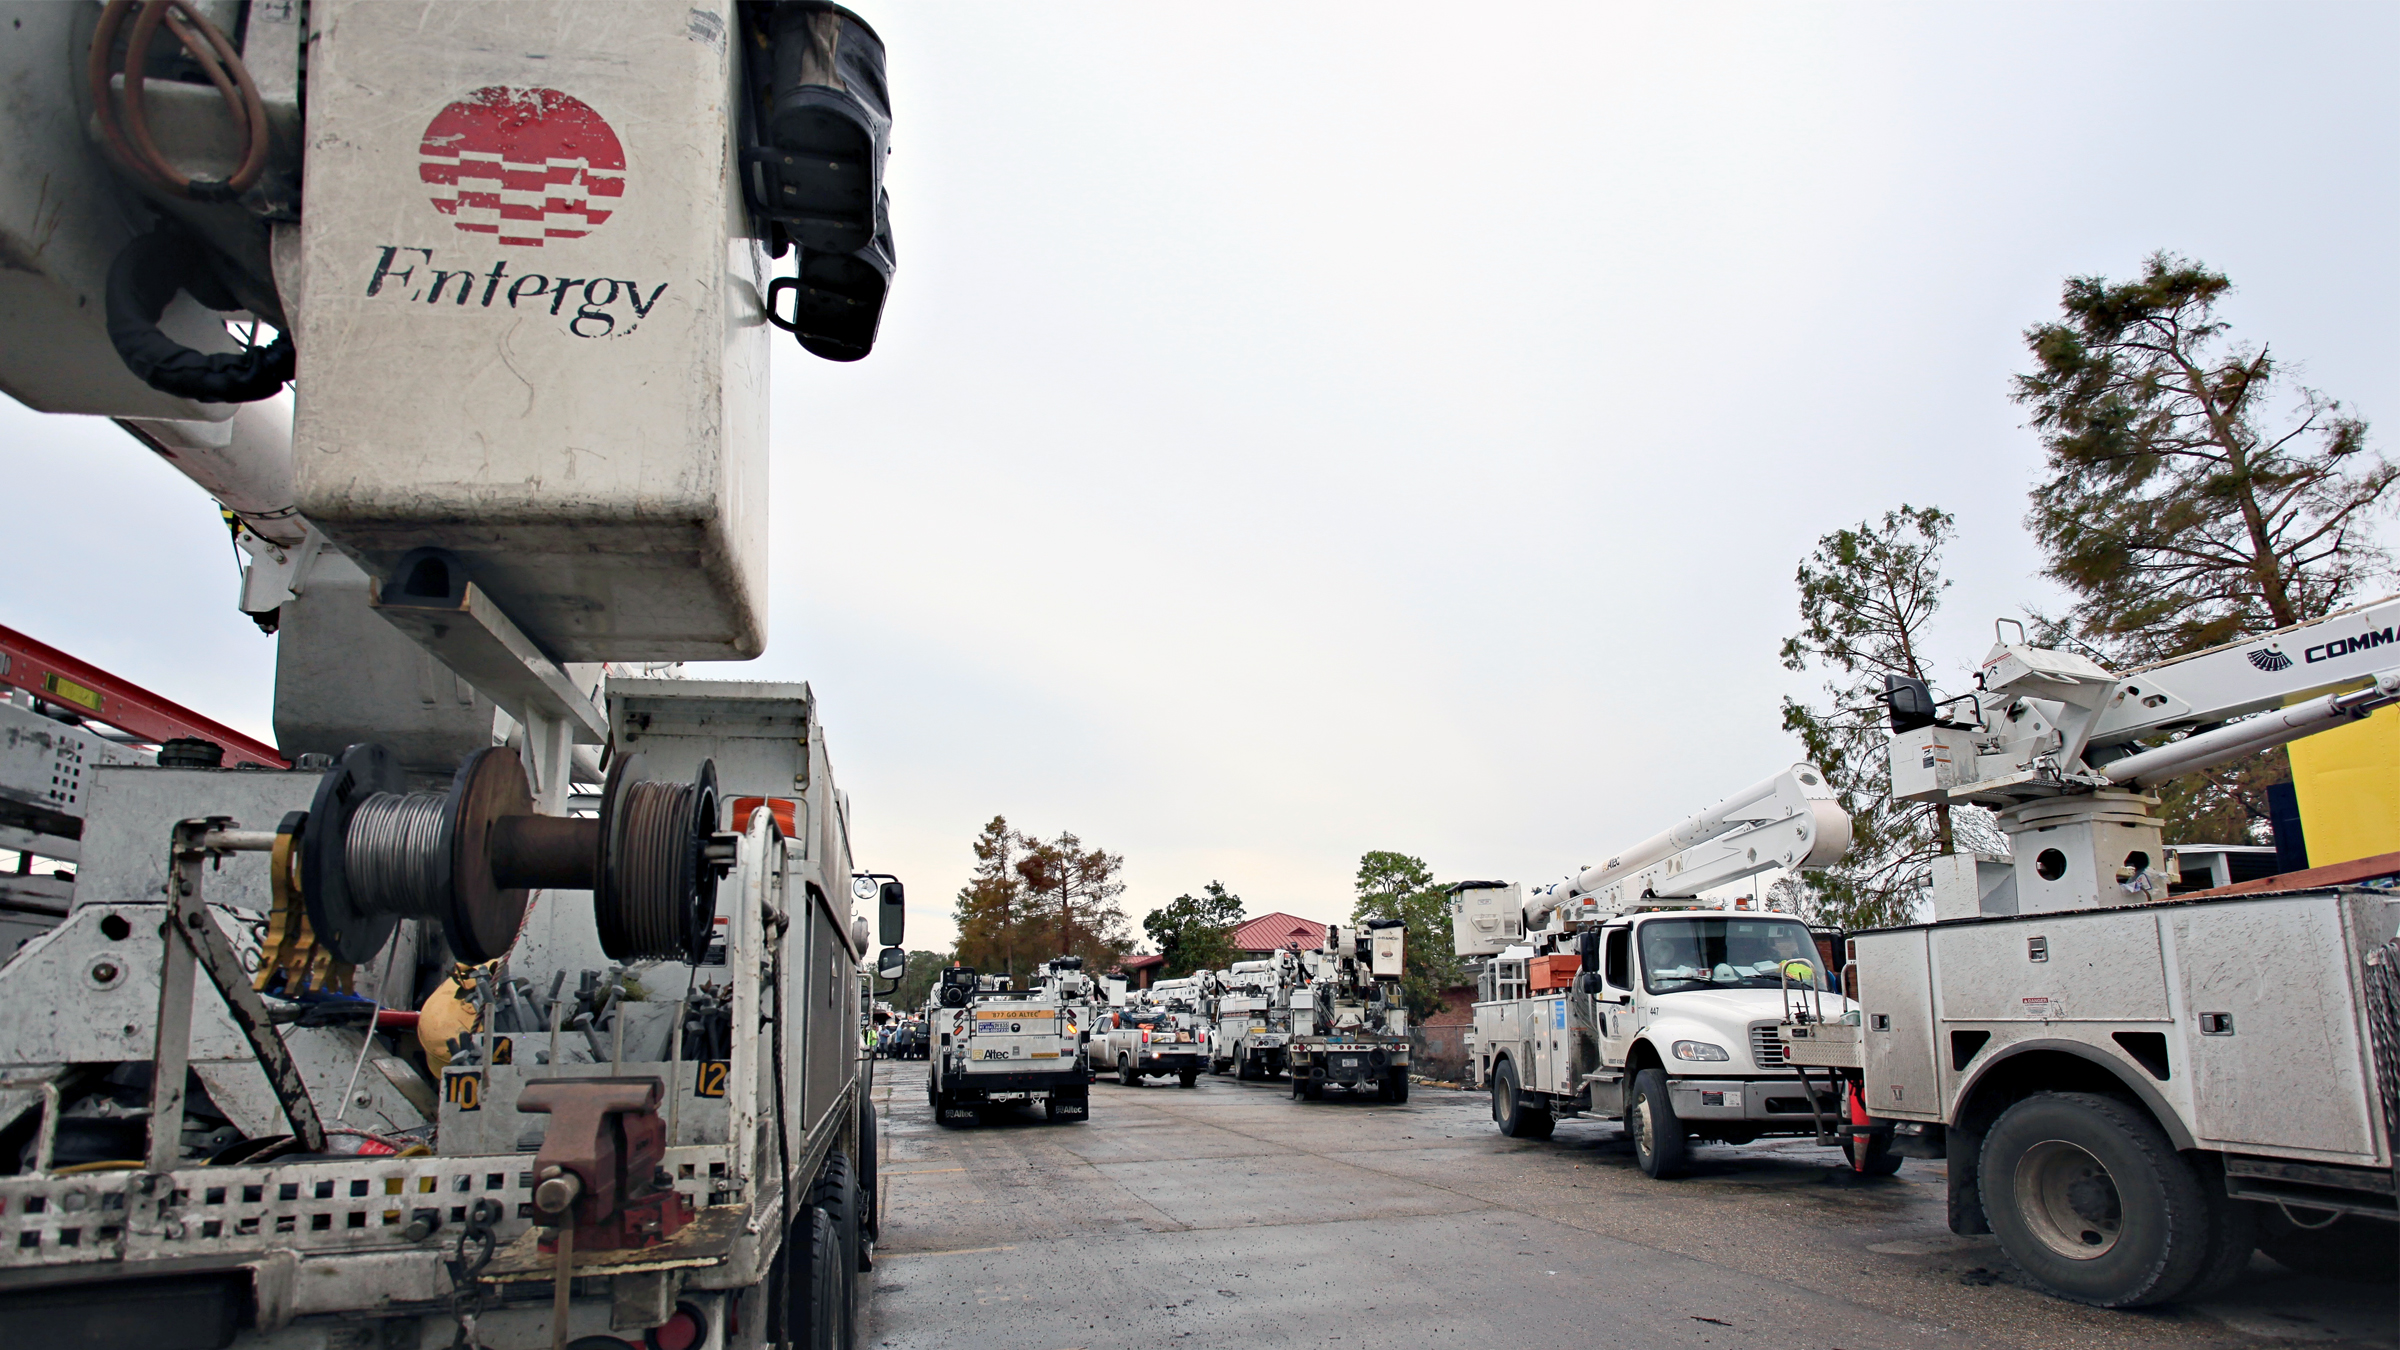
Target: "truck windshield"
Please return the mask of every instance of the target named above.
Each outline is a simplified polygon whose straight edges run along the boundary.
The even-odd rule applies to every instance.
[[[1822,988],[1824,976],[1811,938],[1804,925],[1791,920],[1711,916],[1653,920],[1641,926],[1639,941],[1645,986],[1653,994],[1703,988],[1780,988],[1778,967],[1791,960],[1806,962],[1812,979]]]

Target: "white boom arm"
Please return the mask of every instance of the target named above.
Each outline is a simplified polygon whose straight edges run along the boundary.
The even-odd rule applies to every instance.
[[[2393,597],[2306,624],[2118,675],[2078,655],[2017,643],[1996,645],[1978,671],[1972,723],[1959,718],[1895,733],[1890,742],[1893,795],[1904,800],[1961,800],[2001,808],[2050,797],[2113,787],[2139,787],[2243,757],[2359,718],[2400,698],[2400,650],[2380,650],[2400,640],[2400,597]],[[2124,748],[2139,739],[2188,730],[2184,738],[2128,754]]]
[[[1775,868],[1819,868],[1843,856],[1852,841],[1850,819],[1836,802],[1823,774],[1814,765],[1798,764],[1729,796],[1591,869],[1531,892],[1524,905],[1527,930],[1614,915],[1644,904],[1697,898],[1700,893]]]

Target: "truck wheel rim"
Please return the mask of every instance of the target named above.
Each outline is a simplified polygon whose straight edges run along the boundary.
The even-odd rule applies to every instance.
[[[2084,1148],[2064,1140],[2049,1140],[2037,1144],[2022,1156],[2015,1171],[2015,1189],[2019,1207],[2033,1236],[2052,1252],[2071,1260],[2093,1260],[2108,1254],[2118,1242],[2122,1225],[2122,1204],[2116,1184],[2101,1161]]]
[[[1647,1156],[1653,1151],[1653,1136],[1651,1115],[1652,1102],[1645,1094],[1637,1100],[1636,1107],[1631,1117],[1633,1128],[1633,1141],[1638,1155]]]

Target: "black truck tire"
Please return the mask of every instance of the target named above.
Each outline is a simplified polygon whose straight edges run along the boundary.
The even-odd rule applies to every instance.
[[[1516,1069],[1511,1061],[1503,1059],[1498,1063],[1492,1084],[1492,1113],[1501,1133],[1510,1138],[1541,1140],[1551,1138],[1555,1128],[1555,1118],[1546,1105],[1536,1105],[1521,1091]]]
[[[1393,1104],[1404,1104],[1409,1100],[1410,1080],[1408,1068],[1404,1066],[1394,1066],[1388,1070],[1385,1082],[1385,1100]]]
[[[786,1284],[785,1315],[792,1345],[810,1350],[852,1350],[849,1296],[854,1275],[849,1267],[849,1254],[837,1219],[812,1204],[800,1209],[778,1258]]]
[[[1186,1089],[1196,1088],[1198,1073],[1198,1069],[1187,1069],[1180,1072],[1178,1076],[1179,1087]]]
[[[1120,1054],[1117,1063],[1118,1084],[1125,1087],[1138,1087],[1142,1085],[1129,1056]]]
[[[1690,1146],[1686,1128],[1674,1112],[1668,1079],[1662,1069],[1644,1069],[1636,1075],[1625,1118],[1625,1130],[1634,1143],[1637,1166],[1652,1179],[1674,1179],[1688,1174]]]
[[[2036,1285],[2057,1296],[2102,1307],[2141,1307],[2171,1301],[2193,1286],[2212,1257],[2214,1215],[2198,1178],[2156,1124],[2128,1102],[2099,1094],[2047,1092],[2026,1097],[2005,1110],[1986,1134],[1977,1170],[1983,1208],[2004,1252]]]

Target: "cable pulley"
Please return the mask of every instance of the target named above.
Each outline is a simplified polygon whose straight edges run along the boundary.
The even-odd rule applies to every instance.
[[[537,815],[524,765],[513,748],[490,747],[467,757],[446,792],[409,792],[398,762],[379,745],[353,745],[323,778],[300,836],[301,885],[312,928],[337,959],[361,964],[381,950],[402,918],[437,922],[458,959],[475,965],[498,958],[512,946],[533,889],[591,890],[602,947],[612,959],[702,959],[712,932],[716,881],[730,862],[729,850],[716,841],[718,798],[713,762],[704,761],[691,783],[652,780],[638,755],[619,757],[609,775],[598,818]]]

